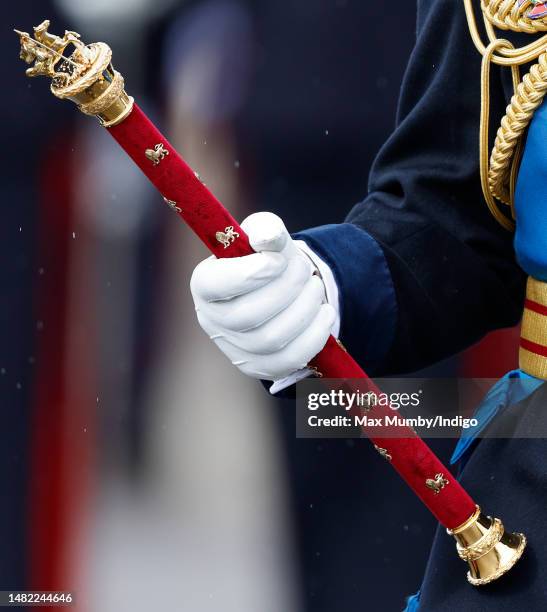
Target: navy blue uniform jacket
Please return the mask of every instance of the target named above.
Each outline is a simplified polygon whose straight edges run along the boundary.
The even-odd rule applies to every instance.
[[[369,374],[379,376],[415,371],[464,349],[491,330],[516,324],[521,316],[525,277],[515,261],[511,235],[490,216],[482,194],[479,173],[480,57],[471,41],[461,0],[419,0],[417,38],[403,82],[395,130],[380,151],[371,170],[368,196],[352,210],[344,223],[316,228],[297,234],[328,262],[333,270],[340,290],[341,312],[341,340]],[[499,122],[512,91],[508,73],[502,82],[501,71],[494,66],[492,77],[492,121]]]

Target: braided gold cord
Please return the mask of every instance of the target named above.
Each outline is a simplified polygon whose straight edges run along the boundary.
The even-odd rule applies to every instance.
[[[531,19],[526,16],[533,5],[532,0],[527,0],[520,5],[517,0],[481,0],[481,7],[489,44],[485,46],[482,42],[476,23],[471,0],[463,0],[471,36],[476,47],[483,56],[481,74],[480,168],[483,193],[488,207],[498,222],[508,230],[514,229],[514,221],[500,209],[500,203],[509,206],[512,214],[514,191],[524,133],[532,118],[534,113],[541,104],[547,91],[547,34],[529,44],[517,49],[507,40],[497,38],[494,28],[534,34],[547,31],[547,18]],[[490,68],[492,63],[511,68],[514,92],[497,132],[492,152],[488,155],[489,144]],[[519,66],[537,60],[521,81]]]
[[[491,59],[495,52],[513,46],[506,40],[495,40],[485,49],[481,69],[481,107],[480,130],[480,172],[482,189],[485,200],[492,215],[505,229],[512,230],[514,226],[513,222],[501,211],[496,200],[497,194],[491,187],[491,169],[488,156],[489,146],[490,100],[489,90]],[[506,133],[501,126],[498,132],[497,141],[505,143],[500,155],[496,152],[500,150],[495,148],[496,154],[496,176],[504,175],[506,170],[512,166],[511,160],[515,145],[511,138],[512,132]],[[512,67],[514,85],[518,84],[519,76],[517,67]],[[491,156],[494,157],[494,150]]]
[[[489,187],[492,194],[505,204],[512,205],[512,195],[510,185],[511,165],[513,160],[519,159],[515,156],[515,150],[532,118],[533,114],[541,104],[547,91],[547,55],[545,51],[518,85],[499,127],[490,159],[490,164],[488,176]]]

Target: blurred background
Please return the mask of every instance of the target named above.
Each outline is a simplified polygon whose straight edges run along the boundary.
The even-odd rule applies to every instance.
[[[398,90],[415,35],[415,2],[397,2],[396,6],[353,0],[302,0],[281,3],[264,0],[45,0],[5,4],[1,42],[5,89],[2,97],[3,149],[0,220],[0,589],[73,590],[78,612],[173,610],[195,612],[349,612],[402,610],[405,598],[419,588],[435,523],[364,440],[296,440],[292,401],[273,400],[259,385],[236,372],[198,329],[188,286],[193,267],[208,254],[96,122],[51,96],[46,80],[27,80],[12,27],[28,31],[47,17],[52,20],[51,31],[78,30],[86,42],[104,40],[113,47],[115,64],[125,77],[128,90],[238,219],[260,209],[280,213],[291,231],[340,220],[367,192],[368,168],[395,123]],[[514,332],[503,332],[432,373],[496,377],[514,364],[492,360],[488,355],[515,355]],[[434,450],[446,458],[454,441],[436,441]]]

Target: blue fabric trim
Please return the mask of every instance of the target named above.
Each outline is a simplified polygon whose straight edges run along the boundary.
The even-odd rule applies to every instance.
[[[518,262],[528,274],[541,281],[547,281],[547,252],[545,248],[545,237],[547,233],[547,217],[545,213],[547,178],[545,171],[545,141],[547,137],[547,104],[545,100],[536,111],[529,128],[523,155],[519,170],[515,194],[516,229],[514,244]]]
[[[407,599],[407,604],[405,610],[402,612],[418,612],[419,608],[420,595],[420,591],[418,591],[415,595],[411,596]]]
[[[381,247],[366,231],[351,223],[322,226],[297,233],[293,238],[303,240],[331,267],[339,289],[341,321],[341,329],[340,338],[352,356],[366,369],[373,374],[382,363],[393,343],[397,319],[397,309],[396,296],[390,271]]]
[[[527,374],[521,370],[513,370],[500,379],[489,391],[474,413],[474,418],[478,420],[478,425],[464,430],[449,463],[453,464],[461,459],[477,437],[500,412],[506,408],[523,400],[534,392],[544,381]]]

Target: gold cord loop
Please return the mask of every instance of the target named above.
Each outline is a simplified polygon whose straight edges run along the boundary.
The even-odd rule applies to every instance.
[[[541,104],[547,91],[547,34],[533,42],[517,49],[508,40],[497,38],[494,28],[534,34],[547,31],[547,17],[533,19],[528,16],[534,4],[531,0],[480,0],[485,27],[489,42],[485,47],[478,30],[471,0],[464,0],[466,15],[472,39],[477,49],[482,54],[481,81],[480,158],[480,169],[482,190],[489,209],[497,221],[508,230],[514,229],[513,213],[514,191],[524,133],[534,113]],[[493,148],[489,158],[490,88],[490,70],[492,63],[511,68],[514,92],[497,132]],[[519,66],[536,60],[528,72],[521,81]],[[511,217],[504,213],[499,206],[503,204],[511,208]]]

